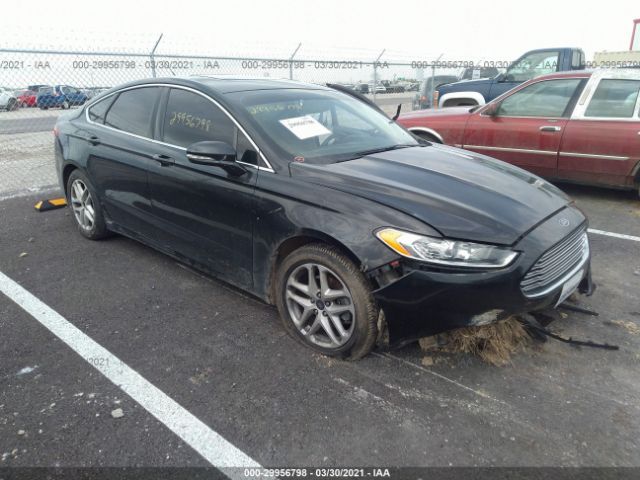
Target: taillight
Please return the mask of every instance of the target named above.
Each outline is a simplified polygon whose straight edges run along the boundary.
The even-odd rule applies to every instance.
[[[438,108],[439,92],[440,91],[436,90],[433,92],[432,107],[433,108]]]

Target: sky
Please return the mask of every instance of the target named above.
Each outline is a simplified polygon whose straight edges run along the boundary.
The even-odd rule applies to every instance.
[[[64,0],[64,12],[57,8],[53,10],[51,0],[30,0],[28,11],[17,1],[3,5],[3,18],[14,18],[13,24],[4,22],[0,34],[0,48],[63,48],[149,51],[160,33],[165,35],[157,50],[167,52],[188,52],[224,55],[230,54],[287,56],[302,42],[299,55],[308,57],[375,58],[385,48],[384,58],[393,59],[430,60],[442,54],[449,60],[471,60],[475,59],[512,60],[529,49],[553,46],[580,46],[590,60],[596,50],[628,50],[633,18],[640,18],[640,2],[636,0],[614,0],[599,3],[571,0],[539,1],[470,0],[381,2],[354,0],[291,1],[281,0],[254,1],[236,0],[223,2],[183,0],[174,2],[117,0]],[[29,15],[28,22],[19,21],[24,12],[44,12],[51,10],[50,15]]]
[[[51,1],[31,0],[27,11],[17,2],[2,6],[3,18],[15,19],[0,27],[0,87],[17,88],[40,83],[51,84],[65,83],[81,87],[111,86],[131,80],[153,76],[143,57],[131,70],[98,67],[78,68],[77,60],[103,60],[109,57],[14,54],[2,53],[2,49],[28,49],[149,53],[162,33],[156,53],[216,56],[251,56],[287,59],[300,44],[296,58],[310,60],[373,61],[382,53],[381,62],[429,62],[441,57],[444,62],[495,62],[506,64],[531,49],[550,47],[581,47],[589,61],[597,50],[619,51],[628,49],[634,18],[640,18],[640,2],[636,0],[614,0],[598,4],[572,0],[539,1],[467,0],[381,2],[354,0],[323,0],[209,1],[180,0],[175,2],[116,0],[64,0],[64,11],[53,9]],[[336,82],[350,83],[373,82],[373,67],[334,70],[309,63],[291,78],[315,83]],[[155,72],[160,76],[212,74],[289,77],[288,66],[266,71],[228,61],[217,68],[208,69],[201,65],[182,70],[166,69]],[[407,67],[395,67],[375,73],[377,80],[420,79],[428,76],[433,72]],[[18,68],[8,69],[1,66],[9,60],[21,62]],[[459,70],[439,70],[437,74],[460,74]],[[48,11],[52,14],[33,14]]]

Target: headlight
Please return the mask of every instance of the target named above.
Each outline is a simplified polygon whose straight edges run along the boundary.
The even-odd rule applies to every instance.
[[[508,249],[482,244],[423,236],[390,228],[386,228],[376,232],[376,236],[386,245],[399,254],[406,257],[435,264],[454,266],[484,268],[499,268],[507,266],[514,260],[518,253]]]

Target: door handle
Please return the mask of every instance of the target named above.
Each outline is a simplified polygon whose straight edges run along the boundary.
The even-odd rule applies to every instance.
[[[100,144],[101,143],[99,137],[92,135],[93,136],[88,137],[87,141],[92,145],[94,145],[95,146]]]
[[[162,154],[157,154],[152,156],[152,158],[158,162],[159,162],[161,166],[169,166],[173,164],[174,163],[173,159],[169,156]]]
[[[559,126],[541,126],[539,129],[540,131],[545,132],[557,132],[561,131],[561,127]]]

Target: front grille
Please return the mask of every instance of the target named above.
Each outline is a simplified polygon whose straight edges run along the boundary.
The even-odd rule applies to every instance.
[[[565,280],[565,276],[585,260],[589,253],[588,239],[585,227],[580,227],[541,256],[524,277],[520,284],[522,292],[528,297],[534,297],[543,295],[556,288]]]

